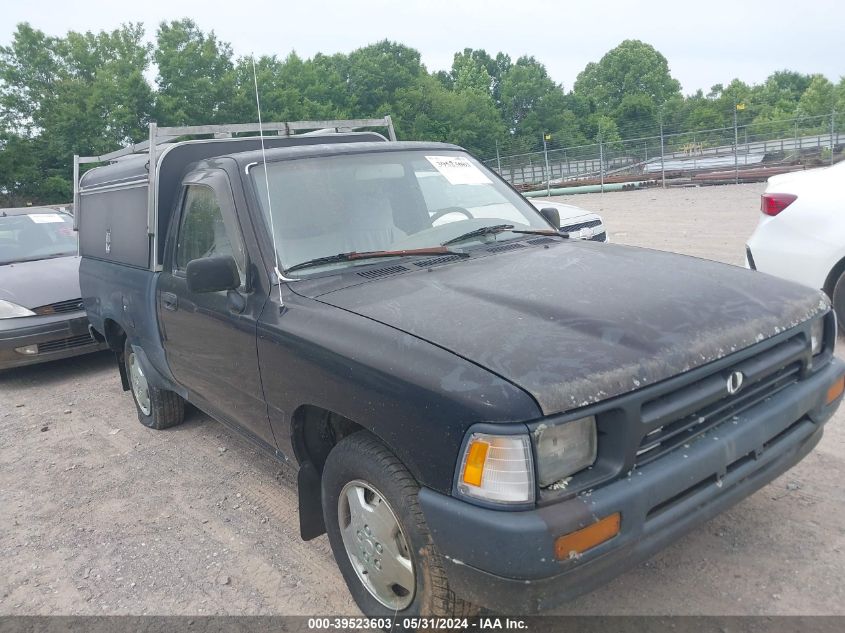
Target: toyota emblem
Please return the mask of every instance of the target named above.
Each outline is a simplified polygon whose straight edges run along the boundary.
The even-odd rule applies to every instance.
[[[734,395],[739,391],[742,386],[744,379],[744,374],[740,371],[735,371],[727,378],[727,390],[730,395]]]

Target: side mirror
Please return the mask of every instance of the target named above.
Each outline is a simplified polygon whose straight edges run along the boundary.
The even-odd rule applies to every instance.
[[[559,212],[557,208],[547,207],[540,209],[540,213],[548,222],[554,226],[555,230],[559,230],[561,225],[560,222],[560,216]]]
[[[226,256],[208,257],[193,260],[188,263],[186,269],[186,277],[188,290],[193,293],[206,293],[237,289],[241,284],[240,275],[235,260],[231,255]]]

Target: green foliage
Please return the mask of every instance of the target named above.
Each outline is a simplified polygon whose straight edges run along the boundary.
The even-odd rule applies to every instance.
[[[448,90],[435,78],[426,75],[417,85],[398,91],[394,108],[397,133],[403,138],[414,138],[448,142],[458,144],[479,155],[486,156],[495,152],[495,140],[504,136],[505,130],[490,94],[474,88],[459,90]]]
[[[649,99],[654,106],[659,106],[672,97],[680,94],[680,83],[671,76],[666,58],[650,45],[638,40],[626,40],[605,54],[598,63],[589,63],[576,79],[574,91],[586,95],[595,103],[597,109],[605,114],[610,114],[619,108],[626,96],[641,95]]]
[[[257,77],[264,121],[369,117],[392,114],[400,138],[448,141],[461,145],[483,158],[542,150],[544,135],[551,134],[548,149],[570,148],[602,142],[608,157],[626,151],[622,140],[656,136],[662,125],[673,145],[733,143],[733,119],[762,133],[786,136],[829,129],[831,110],[837,109],[836,128],[845,131],[845,78],[835,85],[823,77],[780,70],[755,87],[737,80],[683,97],[664,56],[646,43],[628,39],[585,68],[569,93],[551,78],[542,62],[528,55],[513,61],[509,55],[468,48],[455,53],[451,69],[430,74],[421,62],[419,51],[387,39],[351,52],[302,58],[293,51],[285,56],[264,56],[254,61],[251,57],[235,58],[230,45],[188,19],[159,24],[153,44],[146,44],[143,26],[129,23],[116,30],[49,36],[25,23],[19,24],[9,44],[0,48],[0,205],[66,202],[72,197],[71,166],[73,154],[99,154],[147,137],[146,123],[155,120],[162,126],[256,121],[254,73]],[[156,73],[153,86],[145,79],[153,63]],[[802,124],[784,120],[804,116]]]
[[[428,75],[420,61],[420,55],[418,51],[397,43],[385,40],[375,44],[355,50],[350,54],[347,62],[342,64],[344,78],[350,91],[355,114],[359,116],[369,116],[388,113],[397,91],[410,88],[417,84],[422,76]]]
[[[234,113],[230,105],[230,98],[234,91],[235,79],[231,46],[218,41],[214,33],[204,34],[190,18],[168,23],[161,23],[157,33],[154,60],[158,68],[156,82],[158,87],[155,111],[158,122],[161,126],[186,125],[200,119],[207,123],[224,123],[232,119]]]
[[[817,117],[830,115],[834,107],[836,99],[836,93],[834,85],[826,78],[821,75],[814,75],[811,80],[808,87],[801,96],[798,103],[797,112],[799,116],[812,117]]]
[[[545,67],[534,58],[525,56],[520,58],[503,72],[500,82],[500,107],[505,124],[512,136],[541,139],[543,132],[550,131],[557,127],[554,117],[563,111],[563,92],[561,87],[554,83],[548,75]]]
[[[129,23],[112,32],[84,33],[69,32],[65,38],[50,37],[26,24],[19,24],[10,46],[0,48],[0,140],[3,158],[0,162],[0,195],[6,199],[39,203],[69,201],[72,189],[70,165],[74,153],[87,154],[102,153],[143,136],[152,110],[153,92],[143,75],[150,61],[150,47],[143,42],[143,27]]]

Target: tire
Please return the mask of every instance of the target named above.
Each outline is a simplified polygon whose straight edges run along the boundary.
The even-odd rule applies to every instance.
[[[419,484],[396,456],[371,433],[360,431],[345,438],[329,453],[322,476],[322,500],[325,523],[333,554],[355,602],[365,615],[378,617],[435,616],[468,617],[478,613],[478,607],[455,596],[449,586],[440,555],[433,542],[418,502]],[[348,553],[341,527],[341,521],[360,528],[361,524],[351,519],[352,510],[341,519],[341,513],[350,506],[349,493],[357,499],[362,488],[364,496],[377,510],[367,519],[373,522],[373,532],[367,524],[354,538],[348,530],[347,535],[358,549],[355,554]],[[387,603],[375,594],[384,594],[385,577],[397,559],[388,556],[393,550],[400,551],[403,561],[410,561],[413,582],[405,582],[406,576],[388,594]],[[394,542],[381,544],[378,533],[383,531],[375,514],[396,519],[399,530]],[[363,578],[379,579],[371,585],[381,587],[374,589],[368,588]],[[371,559],[363,561],[363,554],[368,551]],[[379,495],[386,505],[385,509],[375,495]],[[384,561],[383,567],[377,567],[376,560]],[[371,488],[369,498],[365,487]]]
[[[845,272],[839,278],[833,290],[832,304],[837,318],[838,328],[841,335],[845,336]]]
[[[137,362],[132,348],[127,337],[122,358],[130,384],[130,389],[136,409],[139,421],[145,426],[156,430],[161,430],[175,426],[181,423],[184,418],[184,400],[178,395],[170,391],[151,386],[147,383],[140,366]]]

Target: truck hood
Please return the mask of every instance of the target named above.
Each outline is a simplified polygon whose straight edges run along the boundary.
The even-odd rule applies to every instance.
[[[30,309],[58,302],[79,298],[81,295],[79,287],[79,257],[71,256],[8,264],[0,266],[0,299],[9,301]]]
[[[670,253],[578,240],[508,251],[333,289],[318,283],[312,296],[325,303],[368,317],[440,346],[503,377],[532,395],[545,415],[567,411],[647,386],[710,362],[772,336],[827,310],[829,305],[822,293],[754,271]],[[294,284],[296,291],[307,295],[309,283]]]

